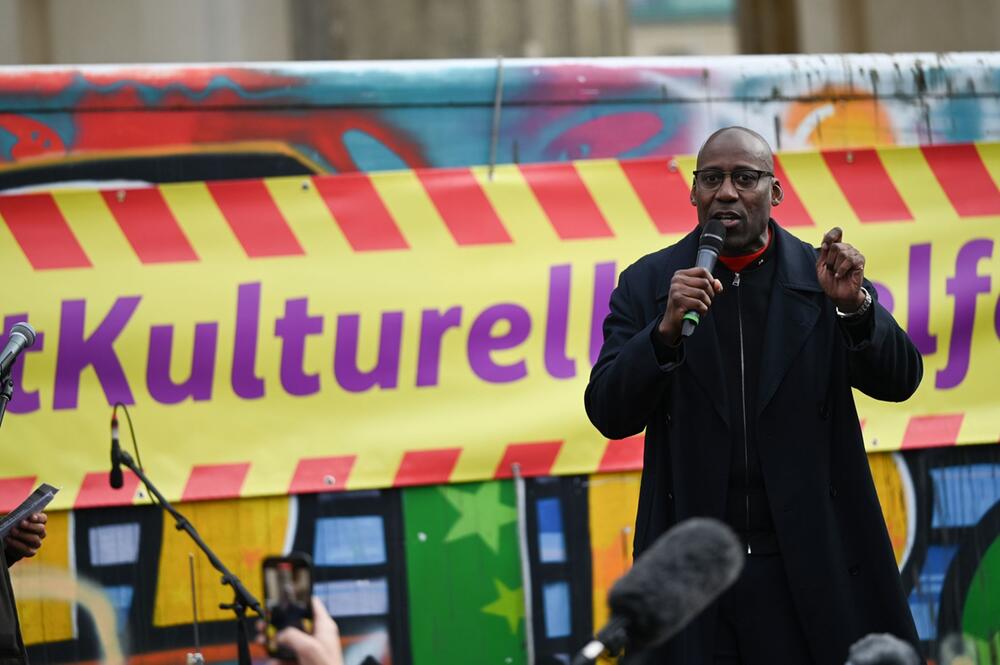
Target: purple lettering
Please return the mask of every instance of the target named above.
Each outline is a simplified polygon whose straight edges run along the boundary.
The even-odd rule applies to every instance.
[[[931,243],[924,243],[911,246],[909,260],[909,301],[907,321],[907,332],[917,348],[924,355],[935,353],[937,349],[937,338],[929,332],[930,310],[931,245]]]
[[[422,315],[416,382],[417,387],[435,386],[438,382],[439,378],[441,347],[443,335],[447,330],[460,326],[462,313],[461,307],[455,306],[443,312],[435,310],[424,310]]]
[[[53,405],[53,409],[73,409],[77,406],[81,371],[91,365],[103,389],[109,405],[119,401],[129,405],[135,403],[125,375],[112,345],[128,322],[140,302],[139,296],[117,298],[108,314],[88,339],[84,337],[86,306],[85,300],[69,300],[62,303],[59,341],[57,354]]]
[[[503,365],[496,363],[491,356],[494,351],[514,348],[524,342],[530,334],[531,320],[529,313],[521,306],[513,304],[499,304],[488,308],[479,315],[471,327],[468,340],[468,355],[471,368],[482,380],[494,383],[512,382],[523,378],[527,375],[526,362],[522,359],[511,364]],[[502,335],[494,336],[492,330],[495,324],[504,320],[509,322],[509,330]]]
[[[935,384],[938,389],[947,389],[956,387],[963,381],[968,370],[975,317],[977,294],[990,293],[991,281],[989,275],[980,275],[977,271],[979,261],[992,256],[993,240],[979,238],[969,241],[960,249],[956,260],[955,275],[947,280],[946,291],[955,298],[955,312],[949,350],[948,365],[943,369],[938,371]]]
[[[179,383],[172,380],[170,370],[174,327],[170,325],[152,326],[150,330],[150,341],[147,368],[147,387],[153,399],[164,404],[176,404],[190,397],[196,402],[211,399],[218,334],[218,323],[200,323],[195,325],[195,332],[192,355],[191,369],[187,379]]]
[[[261,292],[261,283],[240,284],[238,291],[236,322],[231,381],[234,392],[243,399],[254,399],[262,397],[265,391],[264,380],[255,375],[255,370],[259,323]]]
[[[338,315],[334,356],[334,375],[339,384],[346,390],[353,392],[361,392],[377,386],[383,389],[391,389],[397,387],[401,347],[403,312],[383,312],[378,355],[375,365],[369,372],[361,371],[358,367],[357,362],[360,316],[356,314]]]
[[[14,384],[14,393],[8,405],[7,412],[20,414],[33,412],[40,408],[40,396],[38,391],[26,391],[23,385],[24,364],[28,361],[25,354],[42,351],[44,346],[44,333],[36,332],[34,344],[29,348],[23,350],[21,357],[10,369],[10,377]],[[2,331],[9,331],[17,322],[28,322],[28,314],[18,314],[5,317]]]
[[[575,361],[567,357],[565,351],[566,347],[571,283],[571,265],[561,265],[551,267],[550,272],[549,299],[546,326],[544,360],[546,369],[553,378],[571,378],[575,376]]]
[[[603,343],[603,322],[610,312],[610,297],[615,285],[616,273],[616,262],[596,263],[594,271],[594,291],[591,326],[590,361],[592,365],[596,363]]]
[[[280,370],[280,379],[283,387],[289,394],[301,396],[317,393],[320,388],[319,373],[308,374],[304,370],[304,358],[306,337],[323,333],[323,316],[309,316],[307,298],[286,300],[284,317],[275,321],[275,335],[283,340]]]
[[[1000,338],[1000,298],[998,298],[997,304],[995,312],[994,323],[996,333],[998,338]]]
[[[890,313],[892,313],[894,309],[894,298],[892,293],[888,286],[880,282],[872,281],[872,283],[876,290],[879,304]]]

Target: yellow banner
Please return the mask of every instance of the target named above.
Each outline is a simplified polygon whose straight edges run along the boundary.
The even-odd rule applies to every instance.
[[[581,398],[600,340],[600,327],[618,272],[640,256],[675,241],[696,222],[686,196],[693,158],[499,166],[491,176],[482,168],[212,182],[105,191],[61,191],[0,197],[0,247],[6,260],[5,328],[24,318],[37,328],[40,340],[14,366],[15,395],[3,424],[4,470],[0,485],[0,509],[16,504],[40,479],[62,487],[54,507],[110,505],[137,501],[138,481],[129,473],[122,491],[107,488],[110,403],[129,404],[145,469],[169,498],[188,500],[463,481],[508,476],[515,461],[526,474],[571,474],[634,468],[641,462],[639,439],[608,443],[587,422]],[[925,377],[917,395],[905,404],[882,404],[858,396],[866,441],[872,450],[996,442],[1000,436],[1000,407],[994,393],[1000,362],[1000,256],[994,251],[1000,222],[1000,144],[781,154],[776,167],[787,194],[774,216],[793,233],[815,244],[835,224],[867,257],[866,273],[925,356]],[[122,445],[132,450],[125,425]]]

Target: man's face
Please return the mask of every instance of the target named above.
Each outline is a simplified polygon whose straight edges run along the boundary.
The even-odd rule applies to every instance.
[[[710,219],[720,219],[728,230],[723,250],[723,254],[743,254],[758,250],[766,244],[768,223],[771,207],[779,202],[782,196],[780,184],[773,176],[762,175],[753,189],[738,189],[731,177],[725,177],[721,185],[715,189],[705,188],[696,182],[692,185],[691,201],[697,208],[699,226],[704,226]],[[736,130],[720,133],[704,146],[698,157],[697,168],[701,170],[714,169],[727,172],[743,169],[771,172],[773,168],[769,148],[751,134]]]

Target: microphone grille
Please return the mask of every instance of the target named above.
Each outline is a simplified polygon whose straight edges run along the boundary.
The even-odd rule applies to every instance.
[[[34,343],[36,334],[33,328],[26,322],[18,322],[12,326],[9,336],[12,336],[16,333],[23,335],[26,339],[25,347],[30,347]]]
[[[700,238],[699,249],[704,248],[713,248],[717,254],[721,252],[727,233],[726,227],[720,219],[711,219],[705,225]]]

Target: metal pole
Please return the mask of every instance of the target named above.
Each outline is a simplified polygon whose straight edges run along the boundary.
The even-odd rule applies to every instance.
[[[196,585],[194,559],[194,554],[189,552],[189,567],[193,616],[194,646],[196,651],[200,651],[200,645],[198,621],[198,612],[196,590]]]
[[[526,653],[526,665],[535,665],[535,655],[533,631],[533,613],[531,573],[527,525],[527,505],[525,483],[518,463],[513,463],[511,467],[515,485],[517,513],[519,550],[521,566],[523,598],[524,602]]]
[[[503,57],[498,55],[497,62],[497,74],[491,132],[491,138],[489,154],[489,160],[488,177],[492,182],[496,163],[500,124],[500,116],[502,100],[503,84]]]
[[[198,620],[198,611],[196,591],[196,580],[195,573],[194,554],[189,551],[189,571],[191,590],[193,617],[194,647],[194,652],[187,654],[186,661],[186,665],[204,665],[204,660],[203,655],[200,651],[200,642]]]

